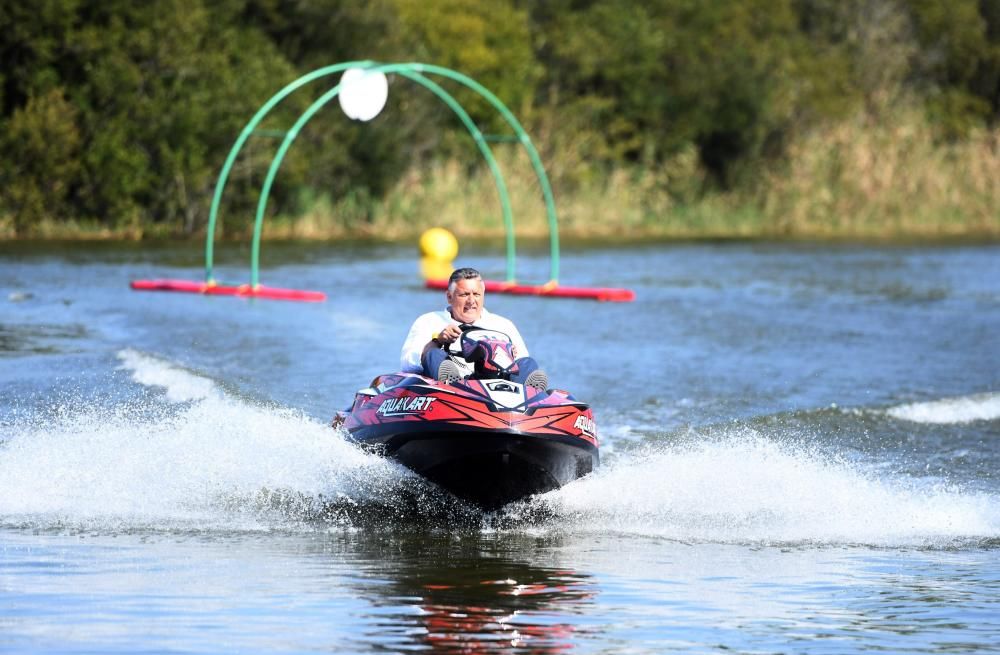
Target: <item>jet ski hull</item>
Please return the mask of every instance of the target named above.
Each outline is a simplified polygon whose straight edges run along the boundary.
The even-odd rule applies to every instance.
[[[589,473],[599,465],[598,439],[591,409],[562,390],[542,392],[506,381],[468,380],[448,385],[420,376],[399,374],[377,378],[371,388],[358,392],[351,410],[338,414],[333,424],[344,428],[352,440],[367,449],[394,459],[463,500],[491,510],[532,495],[552,491]]]

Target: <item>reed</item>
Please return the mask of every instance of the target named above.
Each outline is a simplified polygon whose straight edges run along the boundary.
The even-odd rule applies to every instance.
[[[589,165],[572,144],[545,156],[558,210],[558,230],[563,238],[606,242],[656,239],[743,238],[930,240],[958,238],[996,240],[1000,232],[1000,129],[980,130],[959,141],[942,141],[920,111],[899,111],[891,120],[875,121],[863,116],[822,127],[794,139],[783,159],[746,177],[753,182],[726,192],[711,189],[693,146],[657,166],[622,166],[608,170]],[[319,196],[300,199],[299,205],[308,209],[298,216],[270,216],[264,223],[265,239],[331,239],[358,238],[391,241],[411,239],[430,226],[442,226],[463,238],[495,239],[506,234],[495,180],[485,165],[472,167],[453,159],[411,169],[382,199],[358,192],[341,197]],[[508,188],[516,235],[520,238],[546,238],[550,231],[540,186],[524,150],[500,144],[494,149]],[[30,237],[58,239],[159,238],[172,235],[170,225],[137,223],[117,231],[93,222],[40,222]],[[13,220],[0,215],[0,238],[13,238]],[[244,229],[226,230],[227,238],[249,238],[252,222]]]
[[[809,132],[792,143],[785,158],[751,176],[753,183],[725,192],[706,190],[706,176],[692,147],[662,165],[620,167],[607,172],[582,166],[572,152],[549,153],[549,169],[557,202],[559,234],[571,239],[613,241],[684,238],[900,239],[1000,239],[1000,130],[981,130],[958,142],[941,141],[921,112],[901,112],[890,121],[877,121],[861,116]],[[348,197],[335,202],[325,198],[302,218],[276,220],[268,230],[268,236],[319,237],[357,236],[391,240],[410,238],[431,225],[442,226],[462,237],[497,238],[505,233],[495,181],[486,166],[469,169],[453,159],[411,171],[380,201]],[[549,229],[540,187],[526,156],[515,148],[496,152],[507,183],[517,236],[544,239]]]
[[[786,162],[766,174],[757,201],[764,215],[767,232],[774,235],[877,238],[972,237],[997,238],[1000,231],[1000,130],[981,130],[958,142],[940,142],[931,126],[916,112],[907,112],[886,123],[859,118],[813,132],[793,144]]]
[[[15,229],[15,222],[12,216],[0,216],[0,240],[14,240],[21,238],[44,241],[102,241],[119,240],[137,241],[147,238],[169,238],[173,234],[163,226],[153,226],[145,228],[137,224],[124,227],[114,228],[94,220],[78,220],[60,221],[44,218],[33,225],[29,233],[19,235]]]
[[[567,179],[554,165],[549,167],[554,189],[559,234],[571,238],[591,240],[636,240],[649,238],[752,236],[760,233],[761,217],[749,205],[738,206],[733,195],[713,194],[690,201],[696,194],[686,189],[702,186],[704,179],[692,151],[660,168],[625,167],[606,172],[588,171],[584,176]],[[506,232],[496,181],[486,165],[472,169],[455,159],[412,170],[380,201],[362,206],[352,197],[337,201],[324,198],[301,218],[278,217],[265,225],[265,236],[302,238],[350,236],[392,240],[411,238],[430,226],[445,227],[461,238],[501,238]],[[549,235],[549,223],[540,183],[525,154],[507,151],[496,153],[508,191],[515,232],[519,237],[543,239]]]

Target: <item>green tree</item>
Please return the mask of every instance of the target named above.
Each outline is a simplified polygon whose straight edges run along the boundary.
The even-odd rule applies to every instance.
[[[911,16],[920,49],[913,68],[914,83],[921,87],[932,116],[950,135],[965,135],[971,127],[1000,117],[1000,3],[995,0],[908,0],[906,4]]]
[[[661,0],[639,4],[618,0],[564,1],[555,6],[546,4],[535,13],[547,33],[543,50],[552,86],[568,98],[562,111],[587,115],[586,122],[603,127],[608,143],[607,153],[615,160],[660,162],[694,143],[704,163],[722,185],[733,184],[738,162],[760,156],[768,142],[785,129],[803,93],[797,59],[810,57],[790,3],[765,0],[702,2],[695,0]]]
[[[67,219],[75,216],[71,199],[74,186],[78,181],[81,136],[77,129],[75,109],[67,102],[61,89],[55,88],[38,97],[31,97],[23,108],[17,109],[0,134],[0,150],[5,164],[0,175],[0,187],[5,203],[13,214],[15,231],[20,234],[30,233],[33,226],[45,219]]]
[[[11,66],[6,67],[5,98],[15,108],[20,97],[29,97],[48,80],[64,86],[79,140],[72,181],[67,184],[77,217],[93,219],[114,227],[166,223],[190,232],[204,223],[215,175],[223,157],[245,121],[272,91],[293,77],[293,70],[262,34],[239,25],[239,2],[206,4],[198,0],[170,0],[146,5],[117,0],[62,2],[58,9],[33,15],[6,16],[18,26],[1,39],[3,51],[20,53]],[[22,203],[4,195],[4,204],[15,209]],[[40,126],[39,122],[22,119],[20,126]]]
[[[80,2],[76,0],[39,0],[31,3],[17,2],[0,2],[0,116],[9,117],[16,111],[24,107],[30,98],[41,96],[61,84],[60,68],[66,56],[65,43],[74,26]]]

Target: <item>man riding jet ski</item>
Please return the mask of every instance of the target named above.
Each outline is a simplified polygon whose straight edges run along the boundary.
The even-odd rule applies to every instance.
[[[483,308],[484,283],[477,270],[465,268],[453,272],[446,295],[449,309],[422,315],[413,323],[401,353],[401,373],[378,376],[369,388],[358,391],[351,409],[336,415],[332,424],[347,431],[350,438],[365,448],[389,456],[462,499],[491,510],[527,496],[555,489],[591,472],[599,463],[597,428],[590,408],[563,390],[549,389],[546,375],[531,356],[512,322]]]
[[[426,313],[417,318],[411,327],[401,351],[401,371],[414,372],[448,383],[467,377],[475,372],[471,361],[447,347],[460,339],[462,335],[461,325],[469,325],[499,332],[509,336],[516,365],[510,380],[544,391],[548,385],[547,376],[530,356],[523,339],[511,320],[489,312],[484,307],[485,284],[479,272],[472,268],[459,268],[450,275],[446,296],[449,307],[445,310]]]

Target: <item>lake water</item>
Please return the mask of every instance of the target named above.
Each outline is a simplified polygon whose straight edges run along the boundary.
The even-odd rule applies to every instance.
[[[443,293],[422,289],[414,247],[264,245],[264,284],[326,291],[328,302],[311,304],[130,291],[132,278],[202,278],[200,246],[0,244],[0,653],[352,653],[393,652],[596,653],[731,652],[776,653],[1000,653],[1000,246],[894,247],[743,244],[692,244],[566,249],[562,262],[564,284],[629,287],[638,297],[629,304],[489,295],[487,307],[514,319],[553,383],[592,403],[602,437],[602,467],[585,479],[489,516],[475,513],[393,464],[359,452],[327,424],[360,386],[397,367],[399,346],[415,315],[444,306]],[[225,283],[247,282],[247,248],[220,252],[216,276]],[[457,262],[503,277],[502,252],[467,248]],[[545,253],[528,250],[517,261],[522,281],[544,282],[549,268]]]

